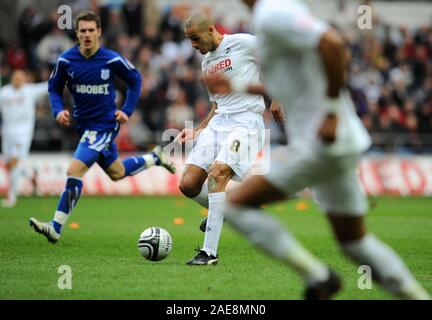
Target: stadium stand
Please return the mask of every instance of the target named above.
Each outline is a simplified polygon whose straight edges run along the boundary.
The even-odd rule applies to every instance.
[[[376,145],[370,150],[378,152],[400,152],[417,153],[432,152],[432,33],[431,24],[422,24],[431,13],[431,6],[425,6],[425,10],[415,10],[417,16],[413,16],[413,3],[399,3],[392,6],[392,2],[376,2],[372,30],[357,30],[354,6],[358,1],[345,2],[329,1],[324,3],[310,0],[311,7],[325,17],[336,9],[344,19],[338,19],[338,27],[343,29],[350,47],[351,63],[349,71],[349,87],[359,114],[372,134]],[[101,14],[105,45],[119,51],[138,67],[144,78],[144,83],[141,98],[137,107],[139,120],[125,127],[121,138],[129,141],[119,144],[128,150],[145,148],[147,143],[153,143],[159,140],[164,128],[180,126],[171,119],[187,119],[198,121],[203,118],[209,109],[206,92],[200,80],[200,55],[193,52],[183,35],[181,22],[190,9],[196,5],[196,1],[79,1],[73,3],[72,10],[76,12],[89,6]],[[29,69],[37,80],[46,80],[58,55],[73,42],[73,31],[60,32],[57,27],[56,2],[43,2],[44,10],[35,12],[34,3],[22,8],[15,23],[18,31],[16,39],[0,39],[0,59],[2,84],[8,84],[12,70],[18,68]],[[32,150],[56,151],[69,149],[73,142],[73,130],[59,129],[52,121],[47,99],[40,101]],[[241,31],[247,32],[247,12],[240,2],[233,5],[229,17],[220,13],[226,1],[217,1],[213,6],[209,0],[200,4],[215,13],[220,31],[228,33]],[[268,127],[274,128],[271,143],[284,143],[279,127],[272,122],[271,117],[266,117]],[[135,129],[146,133],[142,139],[130,135]],[[121,104],[124,88],[120,87],[118,100]],[[405,10],[404,19],[400,19],[400,10]]]

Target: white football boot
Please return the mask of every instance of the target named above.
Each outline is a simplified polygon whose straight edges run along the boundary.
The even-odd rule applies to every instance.
[[[174,174],[176,172],[176,168],[174,167],[173,163],[169,162],[168,161],[164,152],[163,151],[162,147],[158,145],[154,148],[153,148],[151,152],[155,154],[158,158],[160,160],[160,164],[159,165],[167,169],[170,173]]]
[[[61,235],[57,233],[52,225],[53,224],[41,222],[36,219],[32,217],[29,221],[31,227],[37,232],[43,235],[47,238],[49,242],[54,243],[55,243],[59,240],[60,236]]]

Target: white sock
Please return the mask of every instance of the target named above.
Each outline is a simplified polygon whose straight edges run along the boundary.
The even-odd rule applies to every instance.
[[[237,207],[226,205],[224,211],[224,215],[227,221],[233,225],[237,230],[248,238],[253,243],[275,258],[279,259],[294,268],[305,280],[309,284],[323,281],[329,278],[329,268],[323,264],[306,249],[286,230],[274,219],[270,215],[264,214],[264,210],[242,207]]]
[[[420,300],[431,299],[428,294],[415,279],[400,257],[388,246],[372,235],[368,234],[359,240],[341,245],[344,252],[357,262],[361,264],[370,266],[372,272],[372,276],[376,278],[385,289],[402,299],[413,299]]]
[[[198,196],[197,196],[191,199],[193,200],[205,208],[209,209],[209,199],[208,188],[207,179],[202,186],[201,191]]]
[[[8,200],[15,202],[17,198],[18,190],[21,174],[21,169],[19,165],[17,165],[11,170],[10,175],[10,187],[8,193]]]
[[[219,192],[217,193],[210,193],[208,196],[209,209],[205,234],[204,244],[202,250],[214,256],[217,256],[218,243],[220,238],[224,217],[222,211],[224,207],[226,199],[226,192]]]
[[[57,210],[56,211],[54,215],[53,221],[57,222],[58,223],[63,226],[65,225],[68,219],[71,216],[71,212],[70,214],[67,214],[61,211]]]
[[[146,166],[146,168],[149,168],[155,165],[156,160],[155,157],[151,152],[150,154],[146,154],[142,156],[144,158]]]

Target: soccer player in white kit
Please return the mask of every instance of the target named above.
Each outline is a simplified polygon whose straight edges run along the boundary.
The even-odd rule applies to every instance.
[[[48,92],[48,87],[47,82],[39,83],[27,83],[27,74],[22,70],[15,70],[12,75],[11,84],[5,86],[0,89],[0,109],[3,121],[2,124],[2,153],[6,159],[10,180],[7,198],[2,200],[2,207],[11,207],[15,206],[17,199],[19,183],[22,169],[20,164],[28,156],[33,136],[35,119],[35,113],[36,103],[38,99]]]
[[[209,265],[218,263],[217,249],[223,223],[222,207],[226,198],[225,187],[230,180],[241,181],[252,167],[264,142],[264,126],[262,114],[265,108],[264,100],[262,96],[242,93],[238,94],[210,94],[212,109],[207,118],[195,129],[185,129],[177,136],[176,140],[183,144],[190,139],[199,137],[186,162],[186,167],[179,186],[184,195],[196,201],[209,209],[205,231],[204,245],[195,257],[187,262],[188,265]],[[256,37],[248,34],[221,35],[215,28],[211,20],[205,13],[195,12],[185,21],[185,36],[190,39],[193,48],[203,54],[202,69],[204,75],[210,75],[222,73],[234,81],[259,83],[260,70],[253,52],[255,45]],[[272,103],[271,110],[276,120],[283,121],[283,114],[279,105]]]
[[[429,295],[415,279],[401,259],[391,248],[366,231],[364,215],[368,209],[367,200],[359,182],[356,171],[361,154],[370,147],[371,139],[355,113],[354,105],[344,90],[345,48],[341,36],[324,22],[312,15],[304,4],[297,0],[244,0],[245,4],[253,8],[253,27],[258,39],[258,56],[260,60],[264,88],[260,85],[231,85],[230,80],[220,75],[205,80],[211,91],[222,93],[236,91],[262,94],[265,90],[285,107],[286,123],[290,144],[271,154],[271,167],[267,176],[252,176],[230,193],[224,213],[225,217],[235,228],[268,253],[296,269],[303,277],[306,283],[305,299],[327,299],[340,289],[341,284],[338,276],[301,246],[283,227],[260,209],[260,204],[290,198],[303,188],[310,187],[321,209],[326,213],[342,251],[358,264],[371,266],[373,278],[391,293],[402,299],[430,299]]]

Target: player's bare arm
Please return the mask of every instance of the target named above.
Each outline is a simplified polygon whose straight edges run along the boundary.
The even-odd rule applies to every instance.
[[[69,127],[71,123],[70,114],[68,110],[62,110],[57,116],[56,121],[61,125],[65,127]]]
[[[340,35],[335,31],[330,29],[330,30],[324,33],[320,41],[318,49],[323,62],[328,84],[327,91],[327,96],[330,98],[337,98],[344,82],[345,62],[345,45]]]
[[[333,30],[328,30],[321,38],[318,49],[323,62],[328,85],[327,90],[327,95],[329,99],[327,102],[329,110],[322,124],[318,133],[322,141],[327,144],[333,143],[336,138],[336,131],[338,120],[336,113],[340,89],[342,88],[344,81],[345,59],[345,47],[343,41],[337,32]]]
[[[176,141],[181,144],[183,144],[187,141],[192,139],[196,139],[201,132],[205,129],[210,121],[216,113],[217,105],[216,103],[212,103],[212,107],[211,110],[208,115],[195,129],[185,128],[178,134],[175,140]]]

